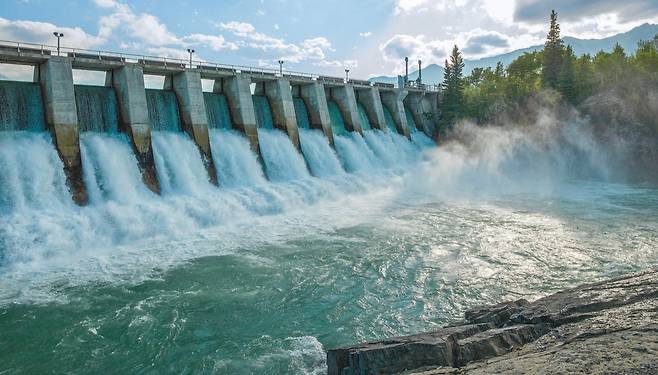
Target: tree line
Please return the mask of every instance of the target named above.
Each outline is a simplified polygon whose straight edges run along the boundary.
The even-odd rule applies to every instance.
[[[658,83],[658,34],[652,40],[640,42],[634,54],[628,55],[618,43],[611,52],[600,51],[594,56],[587,54],[577,57],[571,46],[565,45],[560,36],[560,29],[556,12],[552,11],[550,18],[550,27],[543,50],[522,54],[506,67],[499,62],[495,68],[475,68],[468,76],[464,76],[464,60],[456,45],[445,65],[444,79],[441,89],[441,103],[442,113],[440,119],[441,130],[449,130],[459,119],[470,118],[479,123],[494,121],[499,114],[510,113],[522,106],[526,100],[543,90],[551,90],[558,93],[564,101],[576,106],[600,90],[623,82],[633,78]]]

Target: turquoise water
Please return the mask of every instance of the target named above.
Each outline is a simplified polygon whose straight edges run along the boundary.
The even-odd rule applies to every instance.
[[[171,131],[178,132],[182,130],[180,115],[176,96],[174,92],[169,90],[150,89],[146,89],[147,105],[150,119],[151,129],[157,131]]]
[[[96,132],[117,133],[119,130],[119,114],[116,94],[112,87],[84,85],[75,85],[75,93],[76,105],[80,132],[91,131]]]
[[[357,103],[359,114],[360,121],[362,128],[363,131],[370,130],[371,126],[369,121],[365,107],[361,104]]]
[[[334,135],[346,135],[348,132],[345,127],[344,119],[343,118],[340,109],[335,101],[331,100],[328,100],[328,108],[330,116],[331,124]]]
[[[383,110],[387,127],[388,127],[389,131],[396,133],[398,133],[393,117],[389,109],[384,104],[383,106]]]
[[[412,113],[406,106],[405,108],[405,113],[409,130],[412,133],[417,131],[417,125]]]
[[[39,83],[25,82],[19,82],[0,80],[0,131],[19,130],[38,131],[42,131],[46,128],[43,102]]]
[[[221,189],[210,184],[196,145],[184,133],[153,132],[153,150],[163,194],[157,196],[141,185],[141,175],[127,138],[104,134],[85,134],[81,140],[86,179],[93,186],[90,207],[79,207],[71,203],[62,164],[47,133],[0,132],[0,310],[0,373],[20,374],[51,373],[96,374],[103,373],[324,374],[326,350],[341,345],[432,329],[461,317],[466,309],[507,299],[534,299],[563,288],[658,265],[658,188],[622,184],[608,161],[615,156],[594,143],[582,122],[559,125],[558,121],[542,121],[527,128],[480,128],[469,125],[459,129],[465,141],[422,147],[409,143],[399,150],[409,154],[402,164],[387,166],[363,139],[351,154],[336,146],[340,160],[356,159],[369,150],[368,167],[349,172],[308,174],[304,161],[283,132],[264,130],[265,154],[278,169],[276,182],[266,180],[260,171],[243,172],[259,164],[242,135],[213,129],[213,144],[225,144],[227,153],[214,155],[219,165],[232,168]],[[390,145],[409,141],[398,135]],[[389,133],[369,132],[383,140]],[[316,140],[326,141],[318,131]]]
[[[310,129],[310,122],[308,113],[303,98],[293,98],[298,127],[302,129]]]
[[[215,129],[232,129],[232,124],[230,115],[230,111],[227,99],[225,95],[220,93],[216,93],[204,92],[204,98],[209,127]]]
[[[260,95],[253,95],[252,97],[255,110],[256,117],[256,121],[258,128],[273,129],[274,127],[273,122],[273,118],[270,105],[268,100],[266,96]]]
[[[346,344],[432,329],[460,316],[467,307],[523,297],[534,298],[570,285],[620,274],[658,264],[658,190],[601,184],[577,184],[565,187],[574,198],[555,197],[543,198],[522,194],[475,202],[440,200],[418,204],[402,203],[373,210],[372,203],[354,220],[338,219],[335,223],[304,228],[303,223],[271,243],[243,241],[230,245],[220,238],[219,233],[181,242],[150,244],[163,252],[202,245],[218,255],[199,257],[168,270],[147,270],[147,281],[127,282],[105,278],[82,286],[71,285],[65,278],[48,289],[62,301],[42,303],[19,303],[0,307],[0,348],[4,354],[0,369],[15,373],[44,373],[53,370],[70,373],[220,373],[225,374],[324,373],[324,350]],[[242,230],[260,237],[281,229],[276,217]],[[333,205],[325,208],[331,217],[343,211]],[[286,221],[305,220],[291,214]]]

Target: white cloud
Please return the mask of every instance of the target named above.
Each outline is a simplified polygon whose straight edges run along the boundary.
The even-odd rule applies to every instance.
[[[368,38],[368,37],[372,36],[372,32],[368,32],[370,31],[366,32],[363,32],[359,33],[360,36],[364,38]]]
[[[408,13],[413,11],[426,10],[431,0],[397,0],[395,10],[396,14],[404,13]]]
[[[218,27],[231,33],[241,39],[235,42],[238,46],[250,48],[265,52],[274,53],[272,60],[276,60],[281,59],[287,62],[295,63],[299,63],[303,61],[312,61],[316,64],[321,63],[327,63],[326,58],[327,52],[335,52],[328,38],[322,37],[318,37],[306,39],[299,43],[291,43],[282,38],[274,37],[257,31],[255,27],[249,23],[232,21],[218,24]],[[259,65],[266,64],[267,59],[259,59]]]
[[[73,46],[77,48],[89,48],[97,46],[104,43],[105,39],[87,33],[79,27],[72,28],[68,27],[60,27],[51,23],[20,20],[8,20],[0,17],[0,38],[5,40],[16,41],[21,41],[41,44],[56,45],[56,40],[52,32],[57,31],[64,33],[62,45],[67,46]]]
[[[425,35],[419,35],[415,36],[402,34],[395,35],[379,47],[383,58],[390,62],[395,62],[398,67],[406,56],[411,60],[416,60],[421,59],[429,63],[441,63],[452,47],[451,41],[432,40],[428,40]]]
[[[115,38],[117,33],[123,34],[122,37],[126,38],[137,39],[151,45],[156,45],[181,44],[181,40],[168,30],[165,24],[160,21],[157,17],[147,13],[135,14],[129,6],[114,0],[95,0],[97,5],[103,8],[111,9],[114,11],[110,15],[102,16],[99,21],[99,36],[106,39],[112,36]]]
[[[231,50],[237,50],[239,47],[234,43],[226,41],[224,37],[220,35],[193,34],[185,36],[183,39],[186,43],[195,44],[200,44],[208,46],[213,50],[217,51],[226,49]]]

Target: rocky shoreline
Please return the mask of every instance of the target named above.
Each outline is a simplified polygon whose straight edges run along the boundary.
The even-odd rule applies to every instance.
[[[330,350],[327,354],[328,373],[332,375],[371,374],[509,374],[549,374],[572,373],[605,374],[658,374],[658,270],[651,270],[606,281],[584,285],[548,296],[533,302],[522,300],[469,310],[465,315],[465,319],[435,331]]]

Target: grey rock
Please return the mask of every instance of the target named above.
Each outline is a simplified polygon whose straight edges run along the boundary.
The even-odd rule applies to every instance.
[[[655,374],[658,367],[658,269],[606,281],[585,285],[553,294],[531,303],[522,300],[473,309],[465,313],[465,321],[431,332],[369,343],[328,351],[328,374],[391,374],[395,373],[418,374],[489,374],[493,373],[512,374],[534,373],[539,374],[577,373],[616,374]]]

